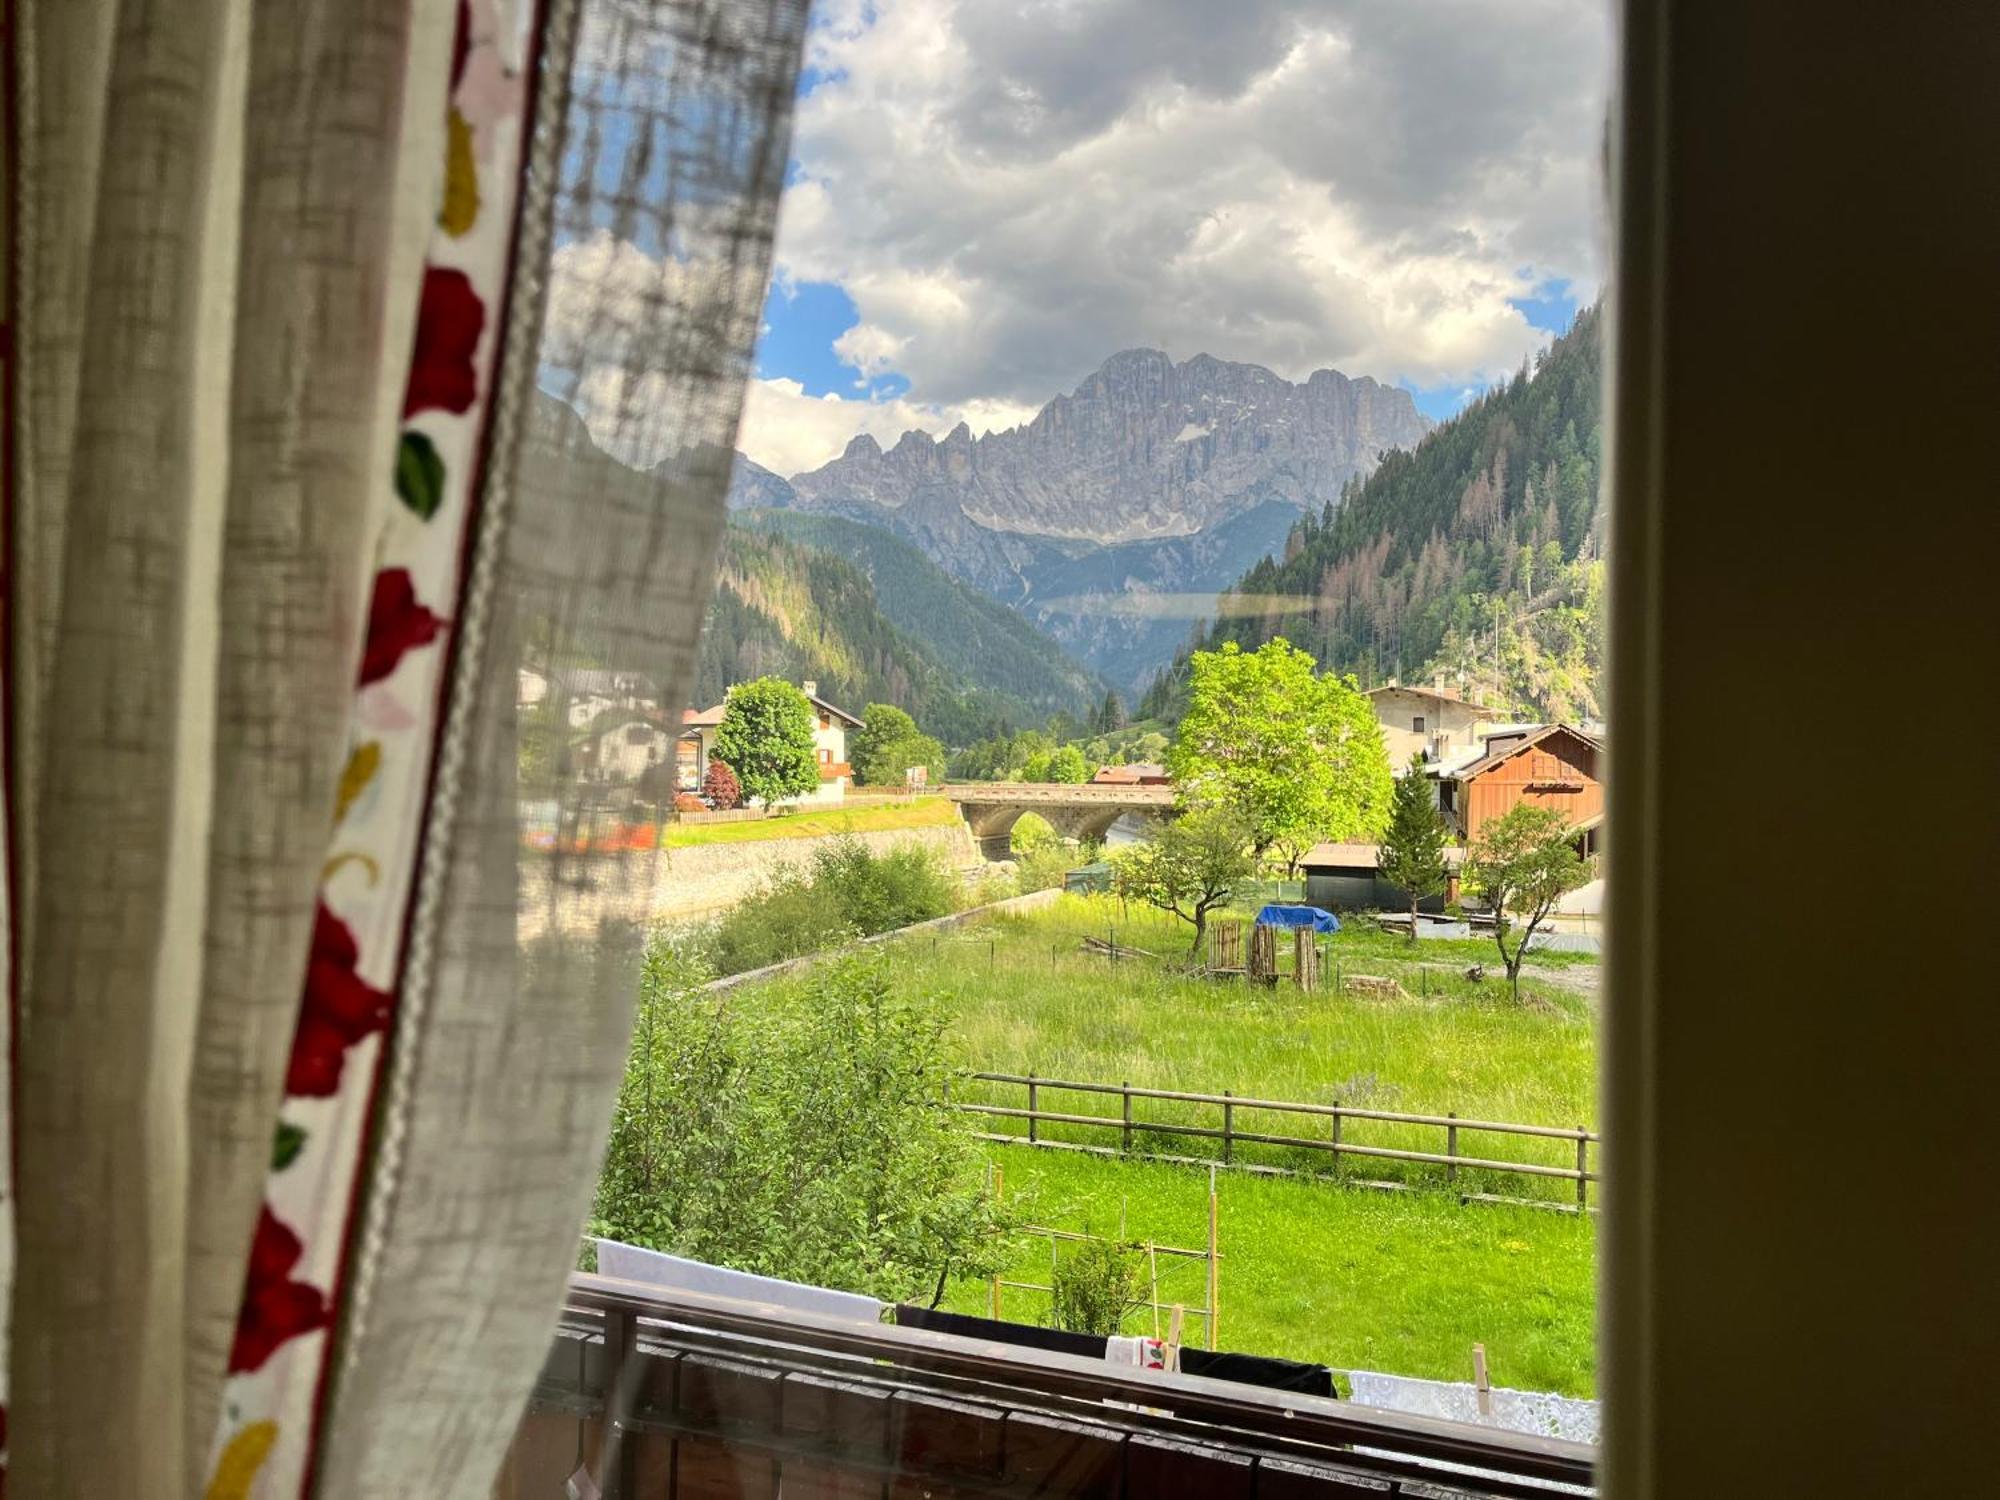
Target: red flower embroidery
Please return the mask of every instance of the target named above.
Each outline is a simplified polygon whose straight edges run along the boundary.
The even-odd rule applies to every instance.
[[[245,1294],[227,1367],[230,1374],[258,1370],[281,1344],[292,1338],[331,1324],[331,1310],[324,1293],[309,1284],[291,1279],[290,1273],[302,1255],[302,1244],[297,1235],[265,1206],[261,1211],[250,1256]]]
[[[435,640],[446,622],[418,601],[408,569],[391,568],[377,572],[358,683],[364,686],[387,677],[407,651]]]
[[[461,414],[471,406],[477,391],[473,359],[484,325],[484,307],[466,274],[454,269],[427,266],[419,309],[412,364],[406,389],[405,418],[434,407]]]
[[[287,1073],[286,1090],[293,1096],[329,1097],[337,1090],[347,1048],[368,1035],[387,1028],[392,1006],[391,994],[366,983],[357,975],[358,946],[350,930],[321,903],[318,909],[302,1004]]]

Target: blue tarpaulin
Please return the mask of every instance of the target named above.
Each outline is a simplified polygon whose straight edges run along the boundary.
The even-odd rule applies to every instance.
[[[1256,924],[1289,929],[1307,928],[1317,932],[1338,932],[1341,925],[1332,914],[1319,908],[1305,905],[1268,904],[1261,908],[1255,919]]]

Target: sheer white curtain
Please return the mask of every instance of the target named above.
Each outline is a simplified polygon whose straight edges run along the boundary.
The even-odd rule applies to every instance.
[[[11,1160],[6,1444],[15,1494],[483,1494],[540,1362],[608,1126],[644,924],[663,873],[639,836],[650,788],[584,777],[550,723],[576,670],[612,668],[646,684],[633,711],[676,721],[707,593],[737,417],[766,277],[806,0],[21,0],[10,39],[5,725]],[[523,707],[531,674],[554,700]]]

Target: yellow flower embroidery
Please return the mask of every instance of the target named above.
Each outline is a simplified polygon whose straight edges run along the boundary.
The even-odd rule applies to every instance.
[[[476,221],[480,205],[471,126],[455,106],[449,113],[447,123],[446,179],[443,206],[438,223],[447,235],[457,239],[467,233]]]
[[[256,1477],[276,1441],[278,1430],[276,1422],[264,1420],[249,1424],[236,1433],[220,1455],[215,1472],[205,1490],[205,1500],[247,1500]]]
[[[356,746],[352,751],[339,781],[337,796],[336,823],[343,821],[351,805],[377,773],[381,760],[381,747],[379,742],[371,740]]]

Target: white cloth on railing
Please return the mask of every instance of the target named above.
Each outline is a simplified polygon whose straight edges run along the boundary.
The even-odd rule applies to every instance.
[[[1598,1442],[1599,1422],[1597,1401],[1498,1387],[1490,1388],[1490,1413],[1480,1414],[1476,1389],[1471,1383],[1438,1381],[1364,1371],[1349,1371],[1353,1401],[1399,1411],[1592,1444]]]
[[[1364,1371],[1349,1371],[1353,1401],[1380,1408],[1592,1444],[1598,1441],[1598,1410],[1596,1401],[1496,1387],[1489,1389],[1490,1411],[1480,1414],[1477,1389],[1470,1383],[1436,1381]],[[1487,1476],[1495,1471],[1437,1459],[1421,1459],[1426,1466],[1450,1474]],[[1592,1495],[1592,1489],[1551,1480],[1537,1482],[1556,1494]],[[1386,1450],[1357,1447],[1356,1452],[1408,1458]]]
[[[651,1285],[771,1304],[820,1315],[869,1322],[880,1322],[884,1304],[866,1296],[786,1281],[715,1266],[609,1240],[596,1239],[598,1270],[602,1275]]]
[[[1166,1368],[1164,1345],[1158,1338],[1131,1336],[1112,1336],[1107,1339],[1106,1361],[1111,1364],[1158,1370]]]

